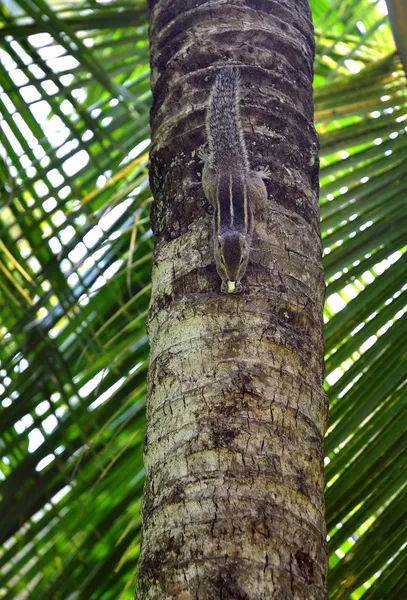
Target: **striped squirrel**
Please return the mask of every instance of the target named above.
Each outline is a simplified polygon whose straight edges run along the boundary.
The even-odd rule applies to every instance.
[[[248,264],[253,230],[253,211],[264,208],[267,200],[267,192],[263,179],[268,178],[268,168],[256,172],[250,168],[239,109],[240,83],[239,73],[236,68],[228,66],[220,71],[210,92],[206,120],[207,151],[199,153],[204,163],[202,182],[205,195],[214,207],[214,253],[217,270],[222,280],[221,291],[229,293],[239,292],[241,288],[240,282],[244,275]]]

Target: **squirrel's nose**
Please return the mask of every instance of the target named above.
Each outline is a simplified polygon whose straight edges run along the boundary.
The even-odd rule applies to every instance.
[[[237,282],[228,280],[227,283],[228,293],[232,293],[236,291],[236,283]]]

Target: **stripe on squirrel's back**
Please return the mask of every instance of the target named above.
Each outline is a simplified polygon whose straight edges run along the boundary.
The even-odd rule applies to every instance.
[[[247,191],[243,174],[235,172],[220,173],[217,187],[215,213],[217,232],[222,233],[233,230],[248,234],[251,229],[251,212],[248,205]]]
[[[216,199],[216,206],[217,228],[218,233],[221,233],[232,228],[232,217],[230,208],[232,204],[231,191],[231,179],[229,174],[224,173],[219,175]]]
[[[234,225],[236,229],[244,233],[248,233],[251,227],[251,212],[248,205],[247,188],[245,182],[244,174],[234,173],[233,177],[232,192],[233,203]]]
[[[210,94],[206,122],[206,126],[209,149],[210,165],[216,167],[226,164],[232,166],[237,170],[249,168],[241,121],[239,103],[239,74],[237,69],[232,67],[225,67],[218,74]]]

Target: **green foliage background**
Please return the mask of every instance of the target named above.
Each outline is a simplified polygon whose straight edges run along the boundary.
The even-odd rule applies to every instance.
[[[132,598],[140,538],[139,509],[143,483],[142,454],[148,349],[145,326],[150,290],[150,263],[153,245],[148,216],[151,198],[147,178],[150,91],[146,4],[139,0],[5,0],[0,8],[0,182],[1,186],[0,239],[0,516],[0,597],[8,599],[123,600]],[[315,111],[321,142],[321,214],[327,289],[326,320],[327,388],[331,403],[331,419],[327,439],[327,515],[330,544],[330,598],[376,600],[407,599],[407,548],[406,423],[406,349],[407,215],[406,207],[407,107],[406,83],[381,0],[312,0],[317,44],[315,67]]]

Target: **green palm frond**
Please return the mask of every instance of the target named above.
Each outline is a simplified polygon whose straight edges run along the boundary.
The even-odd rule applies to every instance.
[[[1,587],[4,597],[16,598],[27,589],[31,597],[66,597],[76,589],[86,598],[100,590],[100,568],[111,575],[103,581],[109,593],[118,598],[128,584],[131,597],[140,525],[138,515],[143,480],[142,451],[144,428],[145,379],[148,357],[145,322],[149,298],[152,243],[148,220],[150,194],[147,183],[148,113],[150,98],[145,8],[106,6],[99,12],[73,2],[70,10],[62,3],[63,15],[37,3],[20,3],[18,16],[4,15],[2,71],[2,168],[3,202],[0,253],[3,343],[0,349],[3,415],[0,426],[2,443],[1,536],[4,551],[0,557]]]
[[[326,442],[327,461],[327,514],[331,554],[330,590],[333,598],[358,598],[367,588],[372,595],[382,584],[379,571],[397,572],[407,537],[407,529],[404,524],[406,472],[401,460],[406,446],[407,407],[405,400],[405,324],[402,319],[407,307],[407,257],[405,253],[407,235],[405,166],[407,158],[407,96],[405,76],[396,57],[390,56],[348,78],[352,83],[342,80],[324,85],[316,93],[316,116],[320,115],[321,146],[323,155],[321,173],[322,190],[321,209],[327,288],[326,360],[328,391],[331,403],[331,419]]]
[[[149,303],[152,242],[149,220],[148,160],[150,88],[146,5],[142,1],[6,0],[0,9],[0,111],[1,115],[0,172],[0,296],[1,300],[0,409],[0,594],[5,598],[132,599],[140,536],[139,510],[143,483],[142,451],[148,346],[144,325]],[[406,594],[406,473],[404,464],[406,420],[404,351],[407,266],[405,255],[407,221],[405,184],[407,105],[405,79],[381,2],[366,0],[312,0],[317,44],[315,110],[321,141],[321,209],[325,267],[328,282],[326,316],[327,388],[331,403],[331,420],[327,438],[327,517],[330,540],[331,598],[404,598]]]

